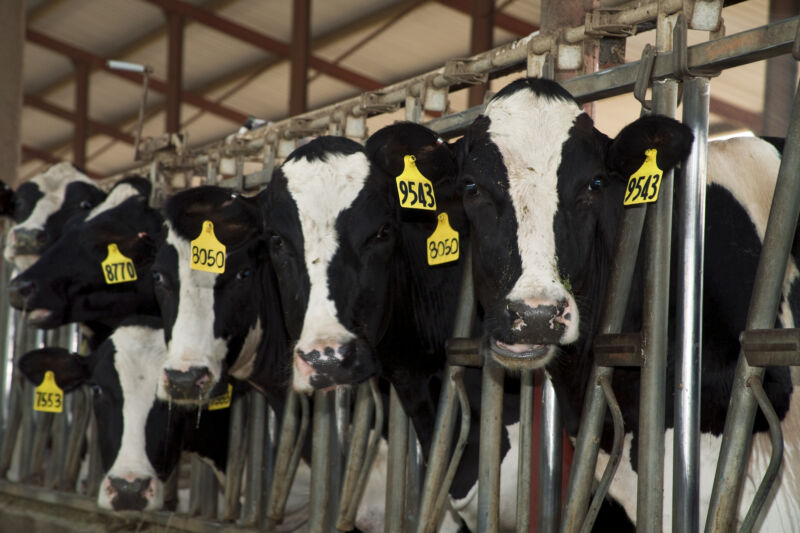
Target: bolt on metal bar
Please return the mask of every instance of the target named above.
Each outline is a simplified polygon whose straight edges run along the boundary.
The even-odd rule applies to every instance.
[[[688,79],[683,84],[683,123],[691,129],[694,135],[694,144],[686,162],[676,200],[679,216],[678,233],[676,307],[676,345],[675,358],[673,474],[672,512],[674,532],[699,531],[699,448],[700,426],[700,375],[702,352],[702,322],[703,264],[705,221],[705,197],[707,170],[708,119],[710,96],[710,79],[701,77]]]
[[[641,369],[639,410],[638,447],[637,532],[661,532],[663,512],[664,445],[667,349],[671,230],[673,179],[673,171],[664,171],[658,202],[648,209],[645,265],[644,276],[644,307],[642,332],[644,360]],[[654,82],[653,91],[655,112],[668,116],[674,116],[677,103],[677,82],[672,80]]]
[[[502,405],[504,374],[504,369],[494,358],[490,351],[486,349],[482,377],[480,432],[480,443],[478,495],[478,530],[482,532],[495,532],[499,530],[499,501],[500,471],[497,467],[500,463],[500,450],[502,430]]]
[[[520,423],[519,446],[519,455],[518,459],[519,469],[517,483],[517,502],[516,517],[517,533],[528,532],[530,527],[531,475],[533,431],[533,425]],[[520,420],[533,420],[534,385],[534,370],[522,370],[521,375],[520,408]],[[540,493],[543,488],[539,487]],[[539,504],[542,505],[541,498]]]
[[[401,402],[393,386],[391,386],[389,412],[389,452],[387,467],[387,482],[385,506],[385,533],[403,533],[405,529],[405,518],[407,470],[406,462],[409,449],[409,420],[405,413]]]
[[[790,122],[758,265],[745,330],[774,328],[786,267],[795,234],[800,206],[800,180],[795,179],[800,166],[800,89],[795,94]],[[731,394],[705,528],[705,532],[730,531],[735,527],[740,496],[751,443],[756,404],[752,389],[747,387],[748,380],[752,377],[759,380],[763,379],[764,367],[750,367],[740,350]]]
[[[563,447],[559,408],[553,383],[548,373],[544,372],[541,397],[541,421],[539,437],[540,446],[539,451],[538,507],[539,513],[537,520],[539,533],[554,533],[558,531],[559,521],[561,512],[562,456]],[[532,416],[523,419],[521,415],[520,427],[532,426]],[[526,455],[530,457],[531,451],[529,446]],[[530,477],[530,463],[526,471]],[[532,377],[528,386],[533,388]],[[527,384],[523,381],[523,392]],[[522,476],[523,467],[520,472]]]
[[[228,431],[228,450],[226,464],[224,495],[224,503],[222,515],[222,521],[235,521],[240,517],[241,511],[240,507],[241,481],[245,465],[247,437],[251,424],[245,424],[247,412],[247,399],[242,395],[237,395],[232,398]]]

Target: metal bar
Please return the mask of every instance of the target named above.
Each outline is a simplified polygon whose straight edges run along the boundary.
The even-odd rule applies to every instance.
[[[540,443],[538,491],[538,505],[539,515],[537,521],[539,533],[555,533],[558,529],[561,510],[562,456],[563,446],[559,407],[557,401],[553,384],[549,374],[545,371],[542,385],[541,410],[541,422],[539,438]],[[532,371],[524,371],[523,376],[523,392],[527,394],[532,394],[533,381],[531,376],[527,381],[524,375]],[[532,424],[532,416],[523,419],[521,412],[520,426]],[[524,390],[527,385],[531,388],[530,393]],[[522,501],[518,500],[518,515]],[[530,507],[529,496],[525,503]],[[530,458],[530,446],[526,455]],[[530,465],[528,464],[528,476],[530,476]]]
[[[504,373],[503,367],[494,359],[492,354],[487,350],[482,375],[480,437],[480,453],[478,470],[479,474],[478,491],[478,530],[482,532],[495,532],[499,530],[499,495],[500,473],[497,467],[500,463],[500,449],[502,430],[502,404]]]
[[[83,169],[86,165],[86,153],[89,125],[88,113],[89,99],[89,81],[90,67],[88,63],[81,61],[75,61],[75,116],[73,126],[73,163]]]
[[[406,471],[405,510],[405,531],[411,532],[416,530],[418,526],[418,519],[420,515],[420,504],[425,467],[424,462],[424,456],[417,438],[416,432],[413,424],[409,424],[407,438],[408,442],[407,447]]]
[[[351,422],[352,392],[351,387],[338,387],[335,392],[335,406],[337,430],[337,436],[340,448],[343,450],[349,448],[351,436],[351,430],[350,426]]]
[[[314,393],[311,487],[309,530],[322,533],[331,531],[331,517],[329,511],[332,494],[330,483],[333,458],[330,451],[334,442],[335,430],[332,426],[335,422],[334,403],[334,394],[327,392],[318,391]]]
[[[683,82],[683,122],[693,130],[694,142],[690,155],[683,167],[684,171],[676,200],[679,217],[678,231],[676,309],[676,352],[675,359],[673,475],[672,512],[674,532],[699,531],[699,485],[700,379],[702,335],[702,311],[704,234],[705,226],[705,199],[707,163],[708,121],[710,97],[709,78],[693,78]]]
[[[182,15],[168,10],[166,14],[168,33],[168,55],[165,118],[165,129],[167,133],[179,133],[181,124],[181,106],[184,42],[184,21]]]
[[[248,434],[247,454],[248,460],[246,481],[247,485],[243,507],[241,525],[255,527],[259,526],[260,519],[264,505],[265,495],[262,490],[264,474],[264,452],[266,437],[267,407],[266,399],[259,391],[253,390],[249,393]]]
[[[795,178],[800,165],[800,91],[796,91],[789,128],[757,270],[745,329],[766,329],[774,326],[781,294],[786,265],[794,238],[800,206],[800,181]],[[756,405],[756,401],[746,384],[751,377],[763,378],[764,369],[760,367],[750,367],[740,351],[734,379],[711,497],[705,531],[730,531],[736,524],[738,504],[749,451]]]
[[[232,400],[228,433],[228,450],[226,468],[226,476],[224,492],[224,504],[222,520],[229,521],[235,521],[240,517],[241,493],[241,481],[244,469],[245,463],[248,430],[250,425],[245,423],[247,411],[247,398],[243,395],[235,395]]]
[[[92,414],[92,395],[88,387],[84,386],[72,393],[73,411],[73,420],[71,425],[67,442],[66,456],[63,473],[60,483],[60,490],[75,491],[79,473],[81,460],[81,454],[86,438],[86,434]]]
[[[492,48],[495,10],[493,0],[472,0],[470,13],[471,19],[471,32],[470,53],[474,55],[481,53]],[[468,94],[468,107],[482,105],[486,91],[486,85],[484,84],[470,86]]]
[[[366,456],[374,406],[372,402],[369,383],[365,382],[358,386],[353,421],[353,429],[343,476],[343,481],[336,524],[336,528],[343,531],[352,530],[354,526],[355,514],[358,504],[357,484],[362,470],[365,466],[368,468]],[[337,416],[339,410],[337,405]]]
[[[401,402],[393,386],[390,390],[389,421],[389,447],[387,467],[387,485],[385,507],[385,533],[403,533],[405,529],[406,487],[407,459],[409,448],[409,420],[405,413]]]
[[[219,484],[215,474],[211,466],[203,461],[201,461],[200,491],[200,499],[199,497],[200,507],[199,516],[205,519],[217,519],[217,514],[218,500],[217,495],[219,488]]]
[[[104,472],[103,471],[100,453],[99,438],[99,434],[96,417],[95,417],[92,409],[89,409],[90,414],[89,429],[89,461],[86,490],[86,494],[94,499],[97,496]]]
[[[294,0],[292,14],[292,45],[289,50],[290,66],[290,82],[289,115],[297,115],[307,110],[307,98],[308,72],[310,56],[310,32],[311,0]]]
[[[518,465],[519,469],[517,481],[517,498],[516,521],[518,533],[528,532],[530,527],[531,502],[532,462],[533,428],[534,376],[533,370],[522,370],[521,375],[520,406],[520,423],[524,420],[532,421],[528,424],[520,424]],[[540,501],[539,505],[544,504]]]
[[[189,486],[190,484],[189,495],[189,504],[187,512],[189,516],[197,516],[200,514],[202,505],[201,490],[202,481],[201,476],[202,468],[203,464],[197,455],[193,454],[191,456],[191,468]]]

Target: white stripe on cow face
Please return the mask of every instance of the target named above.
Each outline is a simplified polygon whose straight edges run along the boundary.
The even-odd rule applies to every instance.
[[[130,198],[140,194],[138,190],[128,183],[124,183],[115,187],[104,201],[91,210],[85,221],[88,221],[107,211],[111,210]]]
[[[223,360],[227,352],[227,341],[214,336],[214,284],[216,280],[216,274],[194,270],[190,268],[191,248],[190,241],[181,238],[167,221],[168,232],[166,240],[167,244],[173,246],[177,254],[177,268],[179,284],[177,315],[172,329],[171,338],[167,345],[167,358],[164,364],[165,369],[185,371],[194,366],[208,368],[215,381],[220,378]],[[163,380],[159,380],[158,397],[165,400],[171,399],[164,386]]]
[[[124,326],[116,329],[111,338],[115,347],[114,364],[120,383],[122,394],[122,415],[123,419],[121,445],[113,464],[103,480],[98,497],[98,505],[102,508],[111,509],[111,502],[109,496],[109,477],[123,478],[129,481],[148,477],[152,479],[153,496],[148,500],[146,510],[160,509],[163,505],[163,486],[147,456],[145,440],[145,428],[148,415],[153,404],[155,392],[159,379],[161,367],[166,357],[166,349],[162,330],[139,326]]]
[[[338,247],[339,239],[335,226],[338,216],[352,205],[364,185],[369,173],[369,163],[364,153],[345,155],[328,153],[325,161],[301,158],[289,161],[281,168],[287,180],[287,188],[297,207],[303,238],[305,263],[310,283],[309,297],[300,336],[296,346],[297,350],[309,351],[318,346],[339,346],[354,339],[355,335],[342,325],[329,292],[328,267]],[[295,357],[294,385],[296,390],[311,391],[307,376],[301,376],[297,368],[297,357]]]
[[[509,192],[517,222],[517,242],[523,270],[506,298],[510,301],[568,301],[567,309],[572,318],[560,340],[561,345],[573,342],[578,338],[578,312],[574,299],[561,282],[557,264],[555,233],[553,223],[558,206],[557,173],[561,160],[562,148],[576,119],[582,112],[573,102],[537,96],[533,91],[521,90],[507,96],[493,100],[488,105],[485,113],[491,120],[488,134],[501,153],[508,174]]]

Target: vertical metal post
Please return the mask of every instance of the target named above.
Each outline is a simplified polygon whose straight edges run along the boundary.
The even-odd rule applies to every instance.
[[[672,203],[673,171],[664,172],[658,202],[648,208],[647,221],[645,272],[643,327],[643,363],[641,369],[638,446],[637,530],[641,532],[649,531],[660,532],[662,526],[663,506],[664,421],[666,386],[667,326],[668,316]],[[674,116],[677,103],[677,83],[674,79],[654,82],[653,91],[655,112],[668,116]]]
[[[795,179],[800,166],[800,86],[795,95],[789,127],[757,271],[746,323],[746,329],[766,329],[774,327],[781,295],[786,266],[795,233],[800,205],[800,180]],[[755,397],[747,385],[748,379],[763,380],[764,367],[750,367],[740,351],[735,375],[706,522],[706,532],[731,531],[736,525],[738,508],[752,436],[752,430],[757,404]]]
[[[700,380],[702,333],[702,312],[705,199],[707,164],[708,119],[710,88],[709,78],[692,78],[684,82],[683,105],[683,122],[692,129],[695,138],[693,147],[685,166],[676,200],[680,218],[679,222],[676,303],[677,312],[674,405],[673,487],[672,508],[674,532],[699,531],[699,456]]]
[[[228,439],[228,454],[226,472],[224,507],[222,519],[228,521],[235,521],[240,515],[240,504],[241,482],[244,468],[248,426],[245,423],[247,397],[243,395],[236,395],[232,400],[230,416]]]
[[[332,498],[330,482],[332,469],[332,460],[339,458],[331,457],[331,449],[335,440],[334,415],[334,393],[317,391],[314,395],[311,488],[309,531],[324,533],[331,531],[332,527],[331,523],[330,502]]]
[[[559,409],[552,381],[546,371],[543,378],[541,402],[541,422],[539,438],[540,444],[538,492],[538,504],[539,516],[537,521],[539,533],[555,533],[558,529],[561,507],[562,461],[563,443]],[[532,371],[523,371],[522,378],[522,396],[532,395],[533,383]],[[532,407],[529,415],[525,413],[526,419],[522,418],[524,410],[520,413],[520,428],[525,420],[532,425]],[[530,457],[530,446],[528,446],[526,455]],[[521,502],[520,500],[517,512],[519,516]],[[530,467],[528,463],[528,476],[530,476]],[[528,508],[530,499],[528,495]],[[521,454],[523,449],[520,445]]]
[[[181,14],[171,11],[166,11],[168,34],[168,63],[166,105],[166,121],[165,128],[167,133],[179,133],[181,124],[181,104],[183,61],[184,21]]]
[[[471,32],[470,55],[476,55],[492,48],[493,43],[494,17],[495,8],[493,0],[471,0]],[[468,107],[472,107],[483,104],[487,86],[486,84],[478,84],[469,88],[468,101]]]
[[[249,393],[250,401],[248,432],[248,464],[246,481],[247,485],[246,496],[244,503],[241,524],[247,526],[258,528],[265,500],[265,494],[263,490],[264,466],[264,453],[266,432],[267,412],[266,398],[259,391],[253,390]]]
[[[73,163],[80,168],[86,168],[86,152],[89,127],[88,111],[89,103],[89,89],[90,65],[84,61],[78,60],[74,62],[75,72],[75,116],[73,134]]]
[[[531,370],[522,370],[521,374],[520,403],[519,448],[517,484],[517,495],[516,526],[519,533],[528,532],[530,527],[531,504],[532,460],[534,405],[534,381],[535,373]],[[524,419],[531,422],[527,424],[523,424]],[[541,496],[538,504],[543,504]],[[539,492],[543,490],[540,485]],[[540,531],[543,526],[539,524]]]
[[[504,369],[494,358],[488,350],[485,355],[482,377],[481,404],[479,474],[478,499],[478,530],[487,533],[499,531],[499,515],[500,457],[500,450],[502,430],[502,405],[504,374]]]
[[[14,313],[7,300],[7,287],[12,275],[13,268],[9,262],[4,259],[0,263],[0,281],[2,289],[2,296],[0,304],[0,348],[0,441],[5,433],[7,418],[7,401],[10,394],[10,379],[13,372],[13,357]]]
[[[307,87],[308,69],[310,58],[310,22],[311,0],[293,0],[292,29],[292,45],[290,49],[290,87],[289,116],[295,115],[305,112],[307,107]]]
[[[405,508],[407,461],[409,445],[409,422],[395,389],[391,386],[389,413],[389,451],[387,469],[387,476],[385,528],[386,533],[402,533],[405,529]]]

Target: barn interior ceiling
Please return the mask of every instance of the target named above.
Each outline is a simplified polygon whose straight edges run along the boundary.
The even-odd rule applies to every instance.
[[[112,176],[133,164],[133,146],[141,96],[141,74],[109,68],[109,58],[151,67],[143,136],[158,136],[169,130],[187,131],[190,145],[201,145],[236,131],[249,116],[278,121],[298,110],[317,108],[436,68],[449,59],[475,54],[472,18],[474,0],[129,0],[27,0],[26,5],[26,40],[24,52],[24,94],[21,178],[31,177],[56,161],[76,161],[94,176]],[[763,62],[728,70],[712,81],[711,134],[729,134],[749,130],[762,133],[766,67]],[[490,47],[499,46],[536,31],[540,22],[541,0],[495,0]],[[309,3],[307,97],[292,95],[293,36],[302,35],[293,23],[294,7]],[[724,7],[723,16],[727,35],[768,23],[770,0],[749,0]],[[639,106],[630,94],[601,101],[595,110],[599,129],[611,135],[639,114]],[[656,39],[650,30],[627,39],[626,61],[639,60],[644,45]],[[88,135],[84,147],[73,140],[82,96],[87,100]],[[451,97],[452,111],[468,108],[467,90]],[[707,32],[691,31],[690,45],[710,38]],[[371,130],[403,114],[371,119]],[[772,0],[774,10],[777,4],[797,6],[796,0]],[[789,57],[790,86],[792,91],[796,75]],[[500,88],[508,79],[492,80],[490,90]],[[619,4],[619,0],[604,0],[603,5]]]

